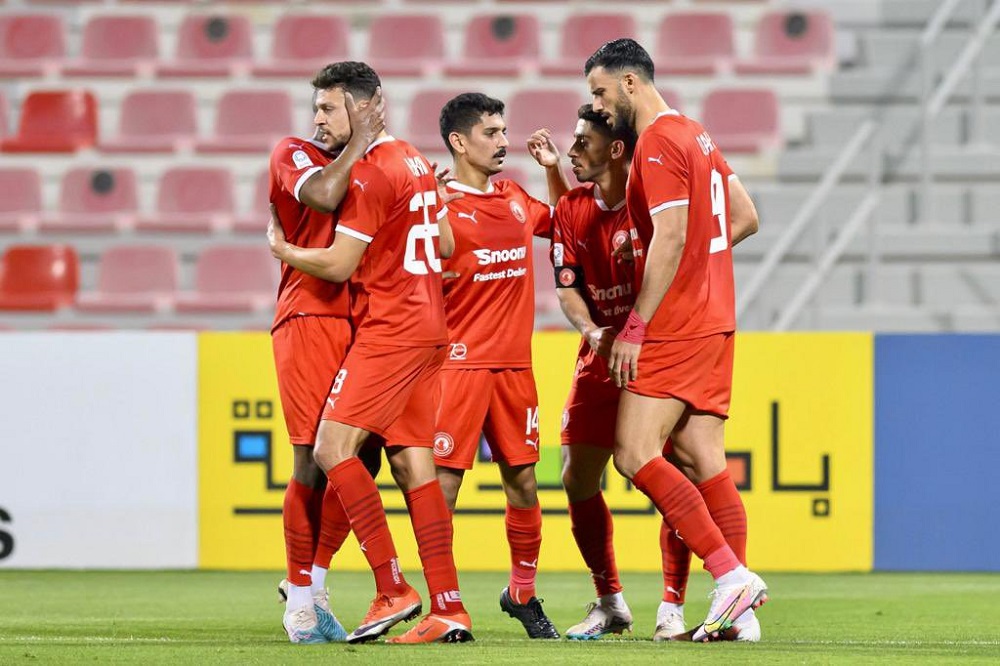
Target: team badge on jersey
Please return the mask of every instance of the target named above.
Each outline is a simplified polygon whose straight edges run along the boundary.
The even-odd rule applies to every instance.
[[[616,250],[620,248],[628,239],[629,235],[627,231],[623,230],[619,230],[613,235],[612,244],[612,248]]]
[[[302,150],[296,150],[292,155],[292,160],[298,169],[302,169],[314,165],[308,154]]]
[[[563,267],[558,273],[558,280],[560,285],[564,287],[569,287],[573,285],[576,280],[576,274],[570,267]]]
[[[433,452],[435,456],[442,457],[447,457],[454,451],[454,440],[447,432],[440,432],[435,435],[433,446]]]
[[[511,211],[514,217],[522,224],[526,222],[526,215],[523,209],[519,203],[515,201],[510,201],[510,207]]]

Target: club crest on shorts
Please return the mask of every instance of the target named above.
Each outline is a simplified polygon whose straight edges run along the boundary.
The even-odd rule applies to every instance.
[[[509,205],[512,213],[515,218],[522,224],[526,222],[526,215],[523,209],[519,203],[515,201],[511,201]]]
[[[566,287],[573,285],[575,278],[575,272],[570,268],[566,267],[561,269],[558,274],[558,281],[561,286]]]
[[[446,457],[450,455],[454,449],[454,441],[450,434],[444,432],[440,432],[435,435],[433,445],[433,452],[435,456]]]
[[[450,360],[466,360],[468,351],[466,344],[462,343],[451,343],[449,356]]]
[[[612,241],[612,248],[616,250],[622,246],[628,239],[629,235],[627,231],[623,230],[617,230],[613,236]]]

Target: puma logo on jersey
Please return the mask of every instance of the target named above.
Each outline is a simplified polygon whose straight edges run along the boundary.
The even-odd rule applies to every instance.
[[[353,184],[357,185],[364,193],[367,182],[368,181],[362,182],[358,179],[353,179]]]
[[[327,402],[331,410],[332,410],[336,408],[336,403],[339,399],[339,396],[335,398],[327,398]]]
[[[527,250],[526,245],[514,248],[499,250],[481,249],[473,250],[473,254],[477,257],[479,265],[488,265],[498,263],[522,260],[526,258]]]
[[[477,211],[473,211],[470,215],[469,213],[458,212],[457,215],[460,218],[469,219],[474,224],[479,224],[475,218],[475,216]]]
[[[661,165],[662,167],[663,163],[662,161],[663,157],[662,154],[655,158],[651,157],[647,158],[649,162],[655,163]]]
[[[538,442],[537,438],[533,440],[531,439],[525,439],[525,444],[533,448],[537,451],[538,451]]]
[[[590,241],[577,240],[577,245],[585,250],[589,249],[588,248],[587,246],[589,242]]]

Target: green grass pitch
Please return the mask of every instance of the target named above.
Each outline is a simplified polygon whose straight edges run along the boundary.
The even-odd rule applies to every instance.
[[[767,574],[772,599],[760,612],[764,638],[760,644],[654,644],[650,640],[662,585],[657,574],[623,574],[626,595],[636,619],[634,633],[622,639],[586,643],[527,640],[519,624],[499,611],[497,599],[506,577],[497,573],[466,573],[461,576],[464,597],[474,620],[475,642],[461,645],[395,646],[385,644],[290,646],[280,626],[281,609],[274,589],[282,574],[274,572],[0,572],[0,663],[172,663],[199,664],[374,663],[467,663],[606,664],[663,662],[694,663],[937,663],[1000,662],[1000,631],[991,609],[1000,595],[1000,574]],[[580,619],[593,592],[584,574],[542,573],[538,585],[546,610],[561,632]],[[350,631],[363,615],[373,591],[370,574],[331,572],[329,578],[335,611]],[[692,578],[686,611],[689,625],[707,612],[709,579],[700,572]],[[423,580],[413,571],[409,579],[423,591]]]

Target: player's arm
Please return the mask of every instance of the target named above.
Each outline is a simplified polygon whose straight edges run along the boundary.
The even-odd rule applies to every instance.
[[[578,330],[594,351],[604,358],[608,358],[617,331],[610,327],[600,327],[592,320],[589,309],[578,287],[562,287],[558,284],[556,291],[562,311],[572,325]]]
[[[539,165],[545,168],[547,185],[549,194],[549,204],[554,206],[565,193],[572,189],[566,175],[561,167],[561,156],[558,150],[551,140],[551,132],[547,129],[540,129],[535,131],[527,141],[529,152]]]
[[[734,246],[759,230],[759,220],[755,206],[749,194],[738,178],[730,175],[729,181],[731,231],[732,239],[730,245]]]
[[[326,248],[305,248],[290,244],[286,239],[274,205],[270,206],[271,217],[267,234],[269,243],[273,256],[296,269],[317,278],[338,283],[345,282],[355,272],[368,245],[366,241],[339,231],[335,234],[334,244]]]
[[[439,170],[437,162],[431,162],[431,168],[437,182],[438,199],[442,207],[438,212],[437,220],[439,227],[439,250],[442,258],[447,259],[453,255],[455,248],[455,241],[454,236],[447,213],[447,205],[454,200],[464,197],[464,193],[447,190],[447,183],[453,179],[450,167],[445,167]]]
[[[643,278],[634,308],[631,312],[624,328],[614,342],[609,359],[609,367],[612,378],[619,387],[625,387],[630,379],[635,380],[638,376],[638,359],[646,326],[660,305],[676,275],[686,241],[688,205],[677,205],[651,215],[654,229],[649,246],[646,250],[646,258]]]
[[[384,129],[384,104],[381,93],[381,88],[377,88],[375,94],[369,102],[355,103],[350,92],[345,93],[346,104],[352,132],[351,137],[341,153],[334,161],[312,174],[299,189],[298,198],[301,203],[321,212],[331,212],[337,209],[344,197],[350,184],[352,167],[364,156],[368,148]]]

